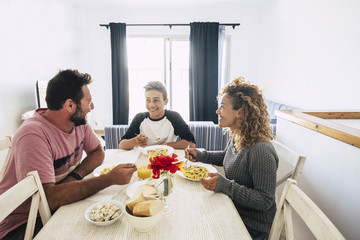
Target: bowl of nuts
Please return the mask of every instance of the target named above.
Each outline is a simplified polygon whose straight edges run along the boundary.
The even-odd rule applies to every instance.
[[[106,226],[112,224],[118,220],[119,219],[120,219],[123,214],[124,204],[121,202],[115,200],[111,200],[109,201],[96,203],[87,208],[85,212],[85,219],[90,222],[96,225],[101,226]]]

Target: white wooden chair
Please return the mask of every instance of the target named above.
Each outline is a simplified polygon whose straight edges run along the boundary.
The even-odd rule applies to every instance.
[[[28,220],[24,239],[32,239],[34,233],[34,229],[38,212],[39,212],[43,225],[45,225],[51,216],[50,209],[37,171],[29,172],[27,177],[2,194],[0,196],[0,222],[4,219],[19,206],[24,202],[30,197],[32,197],[31,205]]]
[[[345,239],[344,237],[335,226],[314,202],[296,185],[296,181],[292,179],[288,179],[281,197],[280,202],[275,215],[269,236],[269,240],[279,240],[283,227],[285,228],[286,239],[294,239],[293,232],[293,228],[291,210],[295,210],[300,217],[308,227],[315,237],[317,239],[329,240],[336,239]]]
[[[279,159],[279,165],[277,175],[277,181],[276,185],[277,187],[281,185],[283,183],[289,178],[291,178],[297,181],[299,181],[301,176],[306,157],[303,156],[295,152],[291,149],[276,140],[271,141],[278,155]]]
[[[6,136],[6,137],[0,140],[0,151],[6,150],[8,151],[2,166],[1,168],[0,175],[0,181],[1,181],[7,164],[10,154],[11,147],[12,141],[12,137],[10,136]]]

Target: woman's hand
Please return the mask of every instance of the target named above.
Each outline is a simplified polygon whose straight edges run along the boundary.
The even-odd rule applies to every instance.
[[[189,160],[194,162],[195,160],[196,162],[196,152],[195,148],[185,148],[185,158],[189,159]]]
[[[210,178],[205,178],[201,177],[200,180],[200,182],[207,190],[214,191],[216,188],[219,177],[219,174],[217,173],[208,173],[208,174]]]

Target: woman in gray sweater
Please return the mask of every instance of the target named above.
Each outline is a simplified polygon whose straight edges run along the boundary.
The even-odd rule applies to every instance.
[[[273,137],[269,124],[269,117],[266,104],[258,87],[249,83],[245,82],[244,78],[237,78],[227,85],[223,89],[219,94],[220,106],[216,112],[219,116],[219,126],[228,130],[230,134],[230,139],[224,151],[200,151],[197,149],[191,149],[185,150],[186,156],[189,156],[190,160],[213,164],[224,167],[225,176],[217,173],[209,173],[210,178],[206,179],[202,178],[200,182],[207,190],[224,193],[230,197],[253,239],[267,239],[276,210],[275,196],[276,184],[276,175],[278,164],[278,157],[274,148],[270,141]]]

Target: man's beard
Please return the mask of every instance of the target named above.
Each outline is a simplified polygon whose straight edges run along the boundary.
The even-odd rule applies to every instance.
[[[70,117],[70,121],[71,121],[76,125],[74,126],[86,125],[87,123],[86,115],[84,113],[80,105],[78,108],[77,106],[76,112]]]

